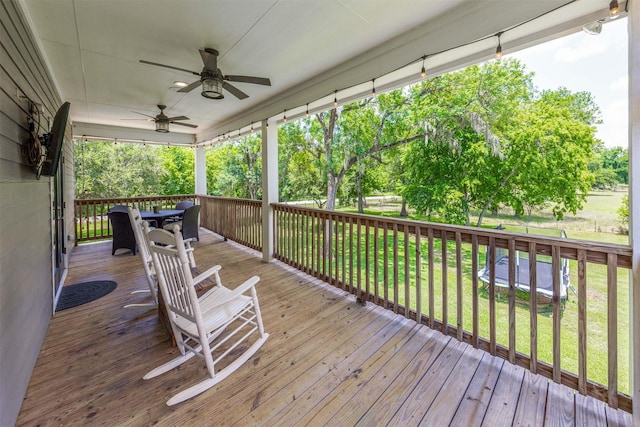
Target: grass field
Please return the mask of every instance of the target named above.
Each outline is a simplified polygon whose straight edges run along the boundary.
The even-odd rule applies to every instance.
[[[482,225],[488,227],[506,224],[547,228],[563,229],[569,238],[610,243],[628,244],[628,235],[617,234],[618,226],[618,219],[617,210],[621,206],[623,198],[627,193],[626,189],[615,191],[594,191],[590,193],[582,210],[573,215],[568,213],[561,221],[557,221],[549,211],[533,211],[531,217],[515,216],[511,210],[503,209],[496,216],[488,215],[484,217]],[[399,216],[401,205],[401,198],[397,196],[387,196],[371,198],[365,213],[395,217]],[[419,215],[410,210],[410,219],[429,220],[427,217]],[[340,209],[349,212],[357,212],[354,206],[348,206]],[[471,217],[472,224],[477,223],[477,215]]]

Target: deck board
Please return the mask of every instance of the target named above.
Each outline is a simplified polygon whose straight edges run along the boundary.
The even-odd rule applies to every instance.
[[[82,245],[75,249],[66,281],[67,285],[90,280],[116,280],[117,290],[94,302],[55,314],[51,321],[16,425],[181,425],[420,425],[561,425],[569,420],[579,425],[631,426],[630,415],[570,390],[421,325],[372,304],[363,307],[355,302],[355,297],[278,262],[264,263],[258,254],[204,230],[194,252],[200,270],[215,264],[222,264],[221,277],[226,286],[235,287],[254,273],[262,277],[257,287],[265,328],[271,335],[259,351],[234,374],[206,392],[174,407],[165,406],[166,399],[208,375],[201,360],[195,357],[180,368],[146,382],[141,376],[178,354],[153,310],[122,308],[125,304],[150,298],[142,294],[130,295],[130,291],[147,287],[139,257],[125,253],[111,256],[110,242]]]

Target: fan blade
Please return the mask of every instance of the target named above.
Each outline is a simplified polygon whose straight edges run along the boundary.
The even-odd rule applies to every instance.
[[[184,126],[193,128],[197,128],[197,125],[190,124],[186,123],[176,122],[170,121],[171,124]]]
[[[208,48],[204,50],[202,49],[199,50],[203,62],[206,69],[211,71],[215,73],[217,69],[217,61],[218,51]]]
[[[132,111],[133,113],[142,115],[146,117],[148,117],[155,120],[156,118],[157,117],[146,114],[138,112]]]
[[[257,84],[271,86],[270,78],[255,77],[251,76],[225,75],[224,80],[235,82],[241,82]]]
[[[186,93],[191,91],[202,84],[200,80],[198,80],[178,90],[177,92]]]
[[[244,99],[248,97],[248,95],[237,88],[226,82],[223,82],[223,88],[230,92],[231,93],[239,99]]]
[[[156,63],[144,60],[140,60],[139,62],[146,64],[158,66],[162,67],[176,70],[185,72],[190,73],[197,76],[200,76],[200,73],[185,69],[168,65]]]
[[[168,119],[169,121],[182,120],[189,120],[191,119],[185,116],[177,116],[175,117],[169,117]]]

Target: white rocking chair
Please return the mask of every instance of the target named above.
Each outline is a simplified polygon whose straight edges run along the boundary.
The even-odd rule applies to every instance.
[[[178,347],[181,355],[147,373],[143,378],[147,380],[155,377],[181,365],[195,355],[203,357],[210,377],[178,393],[167,401],[167,405],[174,405],[205,391],[224,379],[240,367],[259,349],[269,336],[264,330],[255,285],[259,280],[259,276],[253,276],[235,289],[231,290],[222,285],[218,273],[221,267],[216,265],[194,278],[189,267],[189,261],[178,225],[174,228],[173,233],[160,229],[149,230],[148,225],[143,223],[153,261]],[[258,336],[254,343],[222,370],[216,371],[214,365],[257,332]],[[213,275],[217,285],[198,298],[194,285]],[[213,353],[219,351],[215,360]],[[225,332],[228,325],[230,330]]]
[[[133,294],[147,293],[151,295],[154,300],[144,303],[134,303],[125,305],[124,308],[153,308],[158,306],[158,298],[157,294],[158,286],[158,282],[153,264],[152,258],[147,240],[143,228],[141,216],[139,210],[128,206],[128,211],[129,217],[134,234],[138,249],[138,253],[141,259],[145,272],[146,277],[148,284],[148,289],[136,290],[130,293]],[[186,240],[185,245],[189,258],[191,267],[196,268],[195,259],[193,255],[193,249],[190,245],[190,240]]]

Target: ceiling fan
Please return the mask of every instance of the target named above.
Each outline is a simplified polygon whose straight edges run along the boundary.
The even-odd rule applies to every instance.
[[[191,119],[185,116],[181,116],[169,117],[164,114],[163,110],[166,109],[166,106],[160,104],[156,106],[160,109],[160,114],[153,116],[138,112],[133,112],[147,117],[150,119],[145,119],[156,123],[156,132],[169,133],[169,124],[173,124],[183,126],[194,128],[197,128],[197,125],[186,123],[178,122],[184,120],[189,120]],[[142,119],[122,119],[125,120],[144,120]]]
[[[239,82],[257,84],[271,86],[270,79],[260,77],[233,75],[223,75],[221,71],[217,66],[218,51],[211,48],[199,49],[204,66],[201,72],[197,72],[163,64],[156,63],[144,60],[140,60],[141,63],[163,67],[181,71],[187,72],[200,77],[200,79],[182,88],[178,92],[188,93],[202,84],[202,96],[212,99],[220,99],[224,98],[222,90],[223,88],[235,96],[239,99],[245,99],[249,95],[227,82]]]

